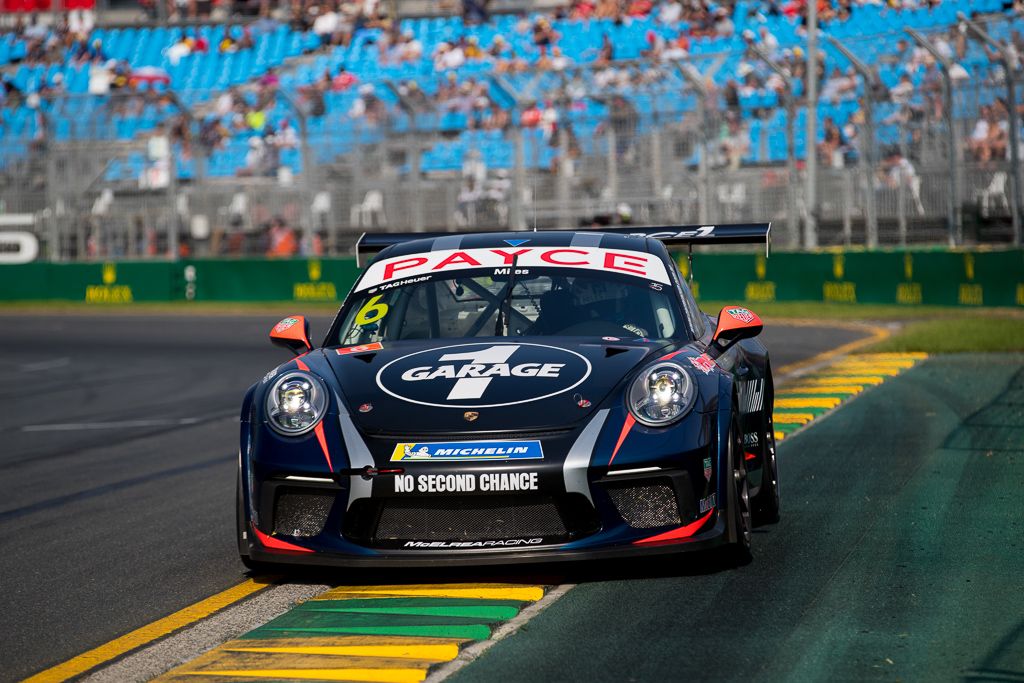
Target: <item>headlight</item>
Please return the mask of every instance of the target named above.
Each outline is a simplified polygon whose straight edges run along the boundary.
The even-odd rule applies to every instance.
[[[326,390],[321,381],[309,374],[302,372],[290,372],[276,381],[267,395],[266,410],[269,424],[280,433],[291,436],[299,435],[307,432],[315,426],[323,416],[326,406]]]
[[[661,427],[672,423],[683,417],[692,407],[696,396],[696,386],[688,371],[676,363],[662,362],[643,371],[633,382],[628,393],[628,408],[637,421],[648,426]]]

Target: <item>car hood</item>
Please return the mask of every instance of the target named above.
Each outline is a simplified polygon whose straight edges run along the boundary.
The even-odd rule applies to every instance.
[[[486,432],[532,431],[569,427],[590,415],[631,370],[669,345],[662,341],[578,338],[518,337],[513,340],[494,339],[489,341],[437,340],[403,341],[323,350],[355,422],[365,433],[384,436]]]

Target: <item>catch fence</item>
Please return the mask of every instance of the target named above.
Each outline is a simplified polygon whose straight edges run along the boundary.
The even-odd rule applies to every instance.
[[[231,94],[142,88],[102,95],[47,95],[32,106],[4,112],[8,133],[0,138],[0,210],[30,221],[49,260],[209,256],[346,254],[364,230],[421,231],[772,220],[776,246],[1020,243],[1020,204],[1019,115],[1024,74],[1011,49],[1013,22],[1000,20],[929,33],[910,32],[858,39],[822,40],[823,50],[842,75],[824,74],[812,154],[817,154],[816,204],[806,205],[807,106],[795,56],[755,46],[735,54],[693,54],[683,60],[632,60],[511,74],[481,73],[467,80],[487,96],[478,101],[437,99],[438,75],[417,73],[405,81],[379,84],[375,92],[319,90],[313,86],[239,89]],[[409,80],[431,97],[416,97]],[[985,128],[1003,132],[981,139]]]

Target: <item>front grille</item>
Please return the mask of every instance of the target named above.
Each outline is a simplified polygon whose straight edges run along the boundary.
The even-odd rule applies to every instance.
[[[476,541],[540,537],[550,540],[567,537],[570,533],[555,501],[551,497],[531,498],[501,496],[454,499],[439,498],[391,499],[383,501],[374,534],[374,541],[419,540],[442,541]]]
[[[279,493],[274,510],[274,533],[300,537],[309,537],[319,535],[323,530],[331,507],[336,497],[330,493],[300,492],[285,490]]]
[[[681,523],[678,505],[673,488],[668,483],[656,482],[647,482],[634,484],[624,483],[606,486],[608,493],[621,517],[633,528],[646,529],[671,525],[677,525]]]

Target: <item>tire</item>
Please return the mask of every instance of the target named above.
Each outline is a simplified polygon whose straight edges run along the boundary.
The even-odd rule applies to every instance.
[[[727,460],[731,477],[729,492],[728,511],[730,528],[729,540],[724,553],[730,566],[742,566],[750,563],[752,556],[751,548],[752,542],[752,527],[751,502],[745,464],[744,463],[742,442],[738,426],[734,423],[728,435],[728,445]]]
[[[763,471],[761,484],[757,493],[753,498],[751,504],[754,526],[758,526],[777,523],[780,518],[780,502],[778,478],[778,469],[772,412],[773,400],[773,390],[766,397],[764,414],[762,421],[761,441],[762,445],[762,465]]]

